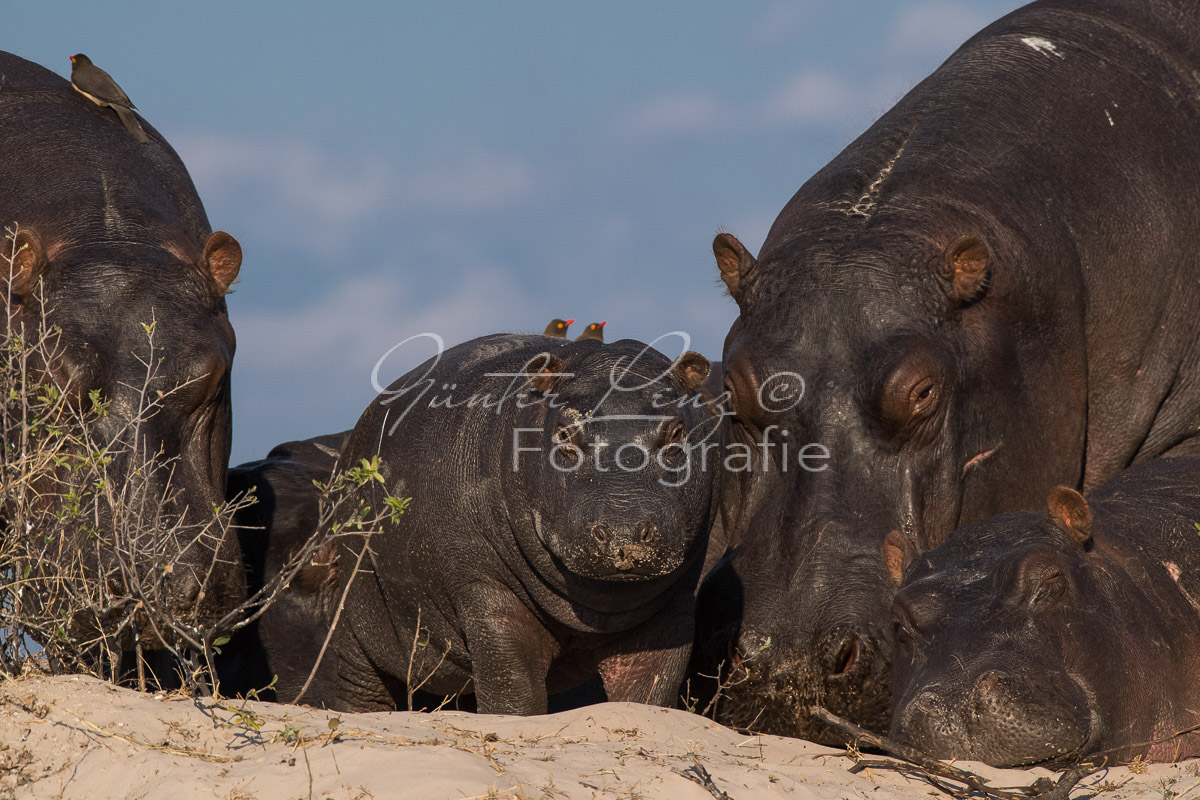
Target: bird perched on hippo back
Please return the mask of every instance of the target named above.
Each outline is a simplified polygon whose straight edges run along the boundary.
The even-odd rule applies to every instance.
[[[607,323],[605,321],[597,323],[591,323],[585,328],[584,332],[577,337],[577,340],[591,340],[604,341],[604,327]]]
[[[344,464],[378,455],[385,483],[364,487],[363,501],[380,508],[384,492],[412,498],[410,509],[369,541],[368,579],[350,580],[363,541],[352,535],[339,537],[340,591],[350,588],[333,647],[337,660],[337,690],[331,698],[311,698],[339,708],[358,710],[405,708],[405,682],[421,680],[423,689],[439,694],[474,693],[481,712],[545,713],[548,695],[576,686],[598,673],[610,700],[672,704],[690,652],[694,598],[714,501],[712,471],[693,449],[713,425],[693,394],[708,372],[707,360],[689,351],[674,361],[638,342],[563,341],[528,335],[493,335],[454,347],[392,384],[364,413],[341,454]],[[454,383],[454,396],[414,396],[413,387]]]
[[[995,766],[1068,766],[1100,755],[1118,764],[1139,756],[1162,762],[1200,756],[1200,733],[1171,739],[1170,734],[1194,727],[1200,700],[1200,605],[1200,541],[1195,524],[1200,517],[1200,458],[1170,458],[1147,461],[1127,469],[1087,499],[1067,486],[1051,490],[1044,511],[1003,514],[959,529],[946,542],[909,563],[892,609],[897,631],[895,688],[891,738],[938,758],[984,761]]]
[[[717,662],[744,670],[718,703],[718,719],[729,724],[843,744],[807,711],[816,704],[877,731],[887,731],[891,709],[892,581],[887,565],[902,554],[935,547],[957,527],[1004,511],[1036,509],[1056,484],[1091,491],[1136,460],[1200,452],[1200,227],[1200,165],[1194,138],[1177,132],[1200,130],[1200,20],[1194,0],[1159,0],[1137,4],[1091,0],[1039,0],[1016,11],[977,34],[798,190],[773,224],[757,258],[728,233],[712,244],[722,280],[741,312],[727,335],[723,357],[733,414],[723,436],[773,454],[722,477],[722,501],[737,547],[701,591],[702,620],[727,619],[699,635]]]
[[[139,142],[144,143],[148,141],[148,137],[133,111],[136,107],[121,88],[106,71],[95,66],[87,56],[81,53],[70,57],[72,64],[71,83],[74,89],[98,106],[112,108],[128,132]]]
[[[558,338],[566,338],[569,326],[575,321],[574,319],[566,320],[559,318],[555,318],[550,321],[544,330],[543,335]]]

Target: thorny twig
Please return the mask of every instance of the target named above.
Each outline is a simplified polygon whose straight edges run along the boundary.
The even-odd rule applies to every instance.
[[[955,797],[964,798],[973,792],[1002,800],[1028,800],[1033,797],[1042,800],[1066,800],[1074,787],[1085,777],[1106,768],[1106,762],[1081,764],[1065,771],[1056,782],[1042,776],[1029,786],[1009,790],[993,787],[980,775],[925,756],[914,749],[870,732],[820,707],[810,707],[810,713],[827,725],[852,736],[859,742],[867,744],[899,760],[904,764],[887,761],[858,761],[856,769],[872,767],[895,769],[903,774],[923,777],[940,790]],[[949,785],[945,780],[963,784],[966,790]]]
[[[692,758],[692,766],[684,770],[675,770],[675,772],[683,777],[696,783],[706,790],[717,800],[734,800],[729,795],[718,787],[709,772],[693,753]]]
[[[340,595],[339,601],[323,642],[313,665],[305,682],[290,703],[298,704],[308,691],[320,667],[344,609],[347,598],[355,577],[359,574],[363,559],[368,551],[370,543],[369,533],[363,541],[350,575]]]

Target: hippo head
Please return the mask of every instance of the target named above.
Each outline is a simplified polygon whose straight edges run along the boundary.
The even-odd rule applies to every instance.
[[[793,230],[777,220],[758,261],[730,234],[719,235],[713,245],[722,278],[741,311],[726,338],[724,356],[728,410],[723,426],[722,520],[734,550],[706,579],[699,598],[697,651],[708,670],[726,669],[717,718],[728,724],[838,744],[845,742],[808,713],[817,704],[876,731],[888,730],[891,691],[891,603],[904,560],[937,544],[959,525],[1011,508],[1035,507],[1051,485],[1079,480],[1083,430],[1068,410],[1083,398],[1078,308],[1058,307],[1049,277],[1040,292],[1029,291],[1030,271],[1014,254],[1013,235],[946,213],[933,231],[879,209],[869,224],[834,235],[841,223],[830,219],[810,230]],[[1061,334],[1047,340],[1058,316]]]
[[[128,242],[89,246],[49,240],[27,228],[6,239],[4,263],[12,262],[8,310],[11,323],[40,354],[41,379],[53,382],[75,408],[104,410],[88,429],[93,449],[102,447],[112,460],[106,473],[120,497],[100,510],[99,531],[111,533],[122,526],[136,528],[141,541],[125,543],[132,551],[157,563],[160,571],[150,583],[173,615],[185,620],[210,621],[242,598],[244,587],[235,541],[212,524],[214,508],[222,504],[231,435],[230,370],[235,344],[224,297],[240,268],[241,250],[234,238],[220,231],[188,247]],[[119,505],[137,525],[114,521],[112,511]]]
[[[1048,515],[1008,513],[958,530],[947,543],[921,557],[895,599],[896,650],[893,737],[935,757],[984,761],[995,766],[1056,765],[1071,763],[1119,744],[1153,739],[1164,685],[1171,683],[1170,627],[1146,600],[1152,583],[1091,538],[1092,517],[1084,497],[1064,486],[1051,492]],[[1118,749],[1106,753],[1111,759],[1133,755]]]
[[[523,407],[510,460],[514,468],[506,478],[514,495],[522,499],[536,535],[538,544],[569,581],[652,582],[658,578],[674,580],[685,565],[695,566],[707,533],[711,510],[713,477],[698,451],[704,437],[715,432],[710,414],[703,410],[694,390],[708,374],[709,362],[697,353],[687,352],[672,362],[645,346],[629,341],[607,345],[585,340],[534,358],[527,366],[531,402]]]

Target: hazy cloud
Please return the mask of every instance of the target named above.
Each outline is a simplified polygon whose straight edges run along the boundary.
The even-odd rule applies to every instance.
[[[932,52],[944,59],[972,35],[995,19],[995,12],[975,10],[965,3],[952,0],[927,0],[903,7],[896,20],[887,49],[898,54],[927,56]]]
[[[760,14],[751,20],[745,37],[747,45],[751,47],[768,47],[792,41],[801,35],[806,28],[822,23],[829,16],[830,4],[806,0],[786,0],[767,4]]]
[[[829,72],[814,70],[797,74],[788,79],[765,99],[761,115],[764,121],[779,124],[802,124],[830,122],[835,118],[844,116],[855,104],[855,90],[847,81]]]
[[[264,239],[312,250],[326,257],[339,253],[350,237],[357,235],[367,226],[406,213],[425,211],[441,213],[492,211],[523,201],[536,189],[532,170],[523,160],[474,147],[442,148],[432,153],[423,153],[410,164],[400,164],[378,155],[356,153],[349,156],[301,142],[276,142],[195,134],[175,136],[175,142],[203,196],[220,199],[223,205],[234,210],[242,227],[260,231]]]
[[[633,111],[622,117],[615,127],[618,137],[637,140],[652,140],[708,135],[763,126],[777,126],[838,124],[838,119],[862,103],[862,94],[848,81],[830,72],[814,70],[792,75],[757,99],[741,102],[726,101],[711,93],[699,90],[666,95],[646,100]]]
[[[617,126],[618,135],[630,138],[658,138],[709,131],[726,123],[729,111],[716,96],[704,91],[697,90],[649,99],[621,119]]]
[[[388,195],[393,185],[393,167],[381,159],[359,158],[354,164],[333,159],[310,144],[298,142],[264,142],[213,135],[175,136],[175,146],[187,164],[196,182],[220,190],[235,186],[252,186],[259,192],[268,193],[296,213],[342,223],[371,214]]]
[[[307,301],[285,310],[258,310],[251,316],[234,318],[239,340],[239,367],[262,373],[285,372],[315,363],[325,364],[336,373],[338,380],[357,380],[366,386],[373,363],[395,343],[415,333],[430,331],[441,334],[451,344],[482,332],[507,329],[515,318],[528,317],[529,301],[513,290],[511,278],[498,268],[471,271],[454,286],[434,296],[418,296],[406,287],[403,274],[374,273],[352,277]]]
[[[397,186],[397,199],[402,207],[442,211],[477,211],[501,209],[531,196],[536,187],[532,169],[522,160],[497,154],[477,147],[463,150],[441,152],[430,158],[434,163],[418,169]]]

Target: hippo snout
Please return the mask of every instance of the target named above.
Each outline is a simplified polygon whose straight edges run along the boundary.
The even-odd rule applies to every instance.
[[[891,651],[887,641],[871,625],[842,623],[820,632],[809,632],[797,638],[772,636],[745,625],[743,620],[740,625],[725,629],[736,636],[724,657],[729,685],[717,714],[722,723],[806,739],[833,746],[844,745],[844,734],[825,725],[809,711],[816,704],[841,717],[859,720],[871,730],[886,731],[890,722],[891,681],[890,677]]]
[[[610,573],[615,577],[649,577],[668,573],[678,565],[661,547],[658,525],[644,520],[634,524],[615,525],[596,520],[590,527],[591,536],[596,546],[596,556],[602,567],[602,571]]]
[[[955,687],[940,682],[926,686],[897,707],[891,737],[936,758],[978,760],[999,767],[1009,767],[1059,763],[1081,751],[1090,737],[1090,716],[1083,692],[1074,686],[1044,684],[1025,674],[1016,675],[1002,669],[988,669]]]

